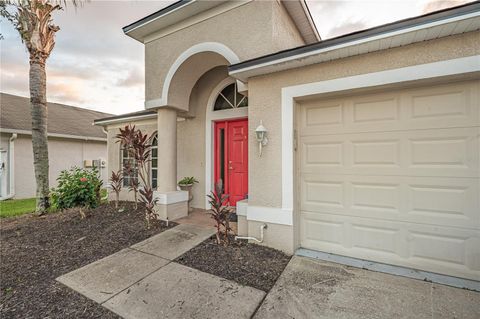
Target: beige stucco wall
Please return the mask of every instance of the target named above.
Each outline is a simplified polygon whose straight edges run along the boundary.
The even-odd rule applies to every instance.
[[[50,187],[55,187],[57,184],[56,180],[60,172],[65,169],[68,169],[74,166],[83,167],[83,160],[87,159],[91,160],[98,159],[107,159],[107,148],[105,142],[91,141],[85,141],[72,139],[58,138],[49,138],[48,142],[49,154],[49,175]],[[18,137],[14,142],[14,164],[15,186],[15,198],[28,198],[35,197],[35,189],[36,191],[33,163],[33,157],[31,139],[30,135],[18,135]],[[2,134],[2,147],[8,148],[8,139],[3,136],[11,136],[11,134]],[[107,171],[105,167],[101,172],[105,184],[107,181]]]
[[[181,54],[194,45],[205,42],[218,42],[228,47],[238,56],[241,61],[284,49],[302,45],[303,41],[284,10],[277,1],[253,1],[236,8],[154,40],[145,44],[145,100],[160,99],[166,75],[173,63]]]
[[[214,88],[223,80],[228,76],[226,67],[218,67],[208,72],[200,78],[193,90],[190,99],[190,107],[193,109],[196,116],[190,119],[188,117],[185,121],[177,122],[177,175],[179,180],[185,176],[193,176],[200,182],[194,186],[193,191],[194,198],[191,204],[194,207],[201,208],[205,208],[205,164],[206,150],[205,129],[206,111],[208,100]]]
[[[305,43],[293,21],[282,4],[276,1],[272,1],[273,8],[272,15],[272,32],[273,46],[271,51],[274,52],[280,51],[289,48],[301,46],[305,44]]]
[[[250,138],[249,149],[249,205],[276,207],[281,207],[282,196],[281,147],[281,88],[289,86],[320,81],[397,68],[475,55],[480,53],[479,31],[423,42],[402,47],[333,61],[257,77],[249,79],[249,105],[250,137],[254,137],[254,131],[261,119],[269,133],[269,144],[264,149],[262,157],[258,158],[257,145],[254,138]]]

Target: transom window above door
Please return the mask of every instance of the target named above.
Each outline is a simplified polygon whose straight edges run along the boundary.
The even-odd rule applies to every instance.
[[[248,98],[245,96],[238,93],[237,84],[233,83],[224,88],[219,94],[215,102],[214,107],[214,111],[243,107],[248,107]]]

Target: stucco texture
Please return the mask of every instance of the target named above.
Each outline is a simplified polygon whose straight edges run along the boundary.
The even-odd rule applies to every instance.
[[[190,97],[190,107],[196,115],[194,118],[188,118],[184,121],[177,122],[177,173],[178,179],[188,176],[194,176],[200,182],[194,186],[192,191],[194,198],[191,205],[197,208],[205,208],[205,197],[206,193],[205,186],[205,170],[206,146],[205,127],[206,113],[208,100],[215,86],[228,76],[226,67],[218,67],[208,72],[202,76],[195,86]]]
[[[256,77],[249,79],[249,124],[250,136],[254,137],[254,131],[261,119],[268,130],[269,144],[265,147],[261,158],[258,157],[258,146],[254,138],[250,138],[249,147],[249,205],[275,207],[281,207],[282,199],[282,170],[281,151],[282,147],[281,134],[281,88],[290,86],[386,70],[480,54],[480,43],[479,38],[480,32],[476,31],[460,35],[427,41],[402,47],[337,60]]]
[[[197,44],[205,42],[217,42],[226,46],[234,52],[241,61],[267,54],[280,50],[298,46],[304,43],[285,11],[277,1],[253,1],[221,14],[151,41],[145,44],[145,75],[146,83],[145,90],[146,101],[160,98],[166,75],[176,59],[189,48]]]

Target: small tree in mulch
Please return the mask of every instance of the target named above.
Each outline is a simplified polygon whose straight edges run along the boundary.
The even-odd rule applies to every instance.
[[[116,135],[118,141],[121,145],[135,161],[134,165],[134,169],[138,177],[138,183],[137,188],[140,194],[140,201],[145,204],[145,215],[147,226],[149,229],[151,221],[157,219],[158,215],[155,211],[154,208],[156,201],[150,181],[149,166],[152,144],[151,145],[152,138],[142,132],[134,126],[128,125],[121,129],[120,128],[120,133]],[[124,168],[124,175],[128,170],[128,168]]]
[[[215,187],[215,191],[211,191],[211,194],[207,195],[212,212],[212,217],[215,221],[216,225],[216,240],[217,244],[223,244],[224,246],[228,246],[230,242],[228,235],[228,233],[232,230],[229,223],[232,211],[226,204],[228,200],[229,195],[222,194],[222,189],[221,182],[218,182]]]
[[[122,188],[123,178],[121,171],[117,171],[117,172],[112,171],[110,179],[110,185],[116,196],[115,199],[115,208],[118,209],[120,193]]]

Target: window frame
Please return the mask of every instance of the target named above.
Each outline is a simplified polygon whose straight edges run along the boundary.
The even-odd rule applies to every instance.
[[[213,111],[215,112],[225,110],[233,109],[237,109],[243,107],[248,107],[248,97],[239,93],[238,91],[238,87],[236,82],[232,82],[225,86],[218,94],[213,104]],[[226,103],[229,107],[217,109],[217,105],[220,98],[223,103]],[[233,100],[228,98],[228,94],[226,94],[226,90],[230,90],[233,85]]]
[[[130,187],[130,183],[131,179],[138,181],[138,166],[136,162],[135,158],[131,157],[131,155],[128,151],[128,150],[122,147],[120,149],[120,162],[123,179],[123,187]],[[134,171],[132,172],[133,176],[131,176],[131,174],[127,175],[125,174],[124,169],[125,165],[124,164],[125,160],[131,161],[131,166],[133,163]],[[126,158],[125,154],[127,154]]]

